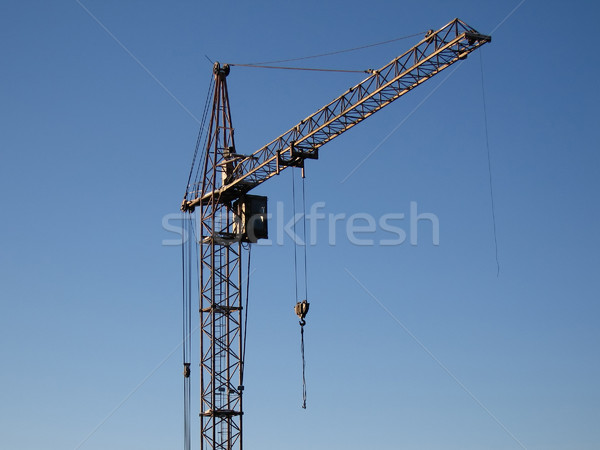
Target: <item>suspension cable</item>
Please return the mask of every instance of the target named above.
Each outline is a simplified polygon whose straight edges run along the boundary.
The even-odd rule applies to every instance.
[[[296,219],[296,202],[295,179],[295,168],[292,167],[291,174],[292,181],[293,213],[293,219],[292,217],[293,225],[293,236],[294,258],[294,271],[295,293],[295,299],[294,304],[299,301],[300,301],[298,293],[298,274],[297,251],[297,246]]]
[[[308,299],[308,283],[307,278],[308,280],[307,263],[307,246],[308,248],[306,225],[307,221],[306,214],[306,206],[305,183],[305,178],[303,175],[302,180],[302,189],[303,219],[303,229],[304,251],[304,275],[305,299]]]
[[[249,63],[254,65],[275,64],[286,62],[297,61],[316,58],[350,52],[372,47],[383,45],[417,36],[424,35],[426,31],[421,32],[412,34],[388,40],[356,47],[334,51],[313,55],[293,58],[260,62]]]
[[[247,330],[248,314],[249,296],[249,292],[251,269],[251,251],[252,245],[248,243],[248,257],[247,268],[246,291],[246,295],[244,309],[244,323],[243,328],[242,349],[241,362],[240,379],[240,383],[243,388],[244,385],[243,381],[244,379],[245,366],[246,344]]]
[[[297,246],[299,245],[297,241],[296,224],[297,218],[296,205],[295,171],[292,167],[292,177],[293,215],[294,251],[294,262],[295,294],[296,298],[295,303],[294,310],[299,319],[301,342],[300,348],[302,363],[302,408],[306,409],[307,394],[306,381],[306,366],[304,336],[304,327],[306,323],[305,319],[309,309],[307,282],[307,243],[306,220],[306,207],[305,184],[304,177],[302,177],[302,196],[301,203],[302,207],[303,229],[304,261],[304,270],[303,274],[304,280],[304,289],[303,296],[299,296],[298,263]],[[304,298],[301,301],[300,297]]]
[[[186,198],[190,188],[190,184],[192,180],[192,175],[194,172],[194,166],[195,168],[199,149],[202,148],[201,155],[204,151],[204,146],[201,146],[202,138],[204,135],[205,125],[210,102],[209,102],[211,94],[214,88],[214,77],[211,73],[211,77],[209,83],[209,87],[207,91],[207,95],[204,108],[196,143],[192,162],[188,178],[186,189]],[[196,169],[194,184],[197,182],[198,173],[201,163],[199,163]],[[202,161],[202,156],[199,160]]]
[[[212,102],[211,98],[213,97],[215,85],[214,81],[214,77],[211,76],[211,79],[209,83],[209,87],[206,98],[205,102],[205,106],[203,114],[203,123],[204,135],[200,146],[201,152],[199,160],[196,166],[196,169],[194,177],[194,186],[198,186],[200,181],[201,173],[201,168],[203,167],[204,161],[206,158],[207,144],[209,137],[208,135],[209,131],[205,126],[205,125]]]
[[[182,326],[183,338],[182,347],[184,384],[183,389],[184,400],[183,404],[184,410],[184,450],[191,450],[191,409],[190,360],[192,349],[192,299],[193,295],[192,282],[192,273],[193,245],[190,230],[193,227],[191,223],[191,216],[184,216],[184,234],[182,237],[182,281],[183,287]]]
[[[310,71],[326,72],[349,73],[372,73],[372,69],[360,70],[337,69],[321,68],[310,68],[298,67],[278,66],[274,66],[254,64],[248,64],[230,63],[229,66],[247,67],[252,68],[275,69],[291,70]]]
[[[491,160],[488,126],[487,109],[486,104],[484,79],[483,60],[483,54],[480,50],[479,54],[480,58],[481,75],[482,97],[485,131],[485,139],[487,151],[489,186],[491,205],[491,210],[493,226],[493,233],[495,249],[495,258],[497,269],[497,277],[499,277],[500,271],[500,266],[498,252],[497,232],[496,225],[495,204],[494,199]]]
[[[306,369],[306,365],[304,345],[304,325],[301,324],[301,347],[302,369],[302,403],[301,407],[306,410],[307,404],[307,398],[306,375],[305,377]]]
[[[182,317],[182,340],[183,374],[184,378],[183,387],[184,428],[183,432],[184,450],[191,450],[191,367],[192,345],[192,301],[196,290],[200,291],[199,277],[193,277],[193,269],[197,269],[195,273],[199,274],[199,258],[194,216],[186,213],[183,217],[182,255],[182,274],[183,294]],[[210,99],[214,90],[214,77],[211,75],[203,112],[185,192],[185,199],[199,182],[200,167],[202,166],[208,133],[205,126],[210,106]],[[198,286],[192,287],[192,281],[196,278]]]

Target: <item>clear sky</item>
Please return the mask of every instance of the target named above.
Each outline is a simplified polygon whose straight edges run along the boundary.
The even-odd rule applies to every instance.
[[[343,220],[337,223],[336,245],[328,245],[328,220],[317,223],[317,244],[308,248],[308,298],[311,304],[306,333],[308,409],[302,411],[298,323],[293,313],[293,248],[288,238],[283,245],[254,247],[250,300],[245,405],[245,446],[249,449],[516,449],[542,450],[600,449],[599,277],[600,253],[599,170],[597,20],[600,9],[594,1],[394,1],[202,2],[64,0],[59,2],[5,0],[1,3],[0,188],[3,210],[0,226],[0,448],[5,449],[182,449],[181,302],[180,249],[164,242],[178,237],[163,227],[164,217],[179,210],[212,68],[207,59],[236,63],[290,58],[350,48],[438,28],[457,16],[482,33],[493,33],[493,42],[473,54],[448,78],[449,69],[323,148],[320,160],[307,162],[307,204],[324,203],[324,214],[406,215],[400,225],[408,234],[411,202],[439,219],[439,246],[433,243],[431,222],[418,222],[418,244],[379,245],[394,236],[381,228],[360,238],[374,238],[374,245],[355,245],[346,237]],[[251,153],[363,78],[360,74],[271,71],[234,67],[228,79],[238,152]],[[302,62],[306,66],[360,69],[380,67],[418,41],[414,38],[370,49]],[[291,216],[291,178],[286,172],[255,190]],[[483,67],[500,270],[497,277],[482,94]],[[344,182],[347,175],[377,146],[377,150]],[[198,446],[198,419],[194,412],[194,445]]]

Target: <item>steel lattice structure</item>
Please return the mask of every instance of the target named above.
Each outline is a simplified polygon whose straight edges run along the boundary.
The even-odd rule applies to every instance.
[[[277,174],[284,168],[290,165],[301,166],[305,158],[316,159],[320,147],[338,136],[456,62],[465,58],[473,51],[491,40],[490,36],[482,35],[459,19],[455,19],[437,31],[430,31],[422,41],[378,70],[373,70],[370,76],[337,98],[303,120],[289,130],[249,156],[234,160],[232,177],[218,189],[217,194],[226,200],[236,198]],[[200,197],[187,199],[182,206],[183,210],[191,209],[200,204],[209,201],[213,193],[208,191]]]
[[[201,449],[242,449],[242,376],[243,368],[242,345],[241,256],[243,235],[239,223],[244,221],[235,205],[250,190],[290,166],[304,167],[304,159],[317,159],[319,148],[400,97],[491,40],[490,36],[483,35],[456,18],[438,31],[432,30],[415,46],[380,69],[371,71],[371,75],[251,155],[245,156],[237,153],[234,142],[226,79],[230,69],[228,65],[214,64],[215,86],[207,145],[201,169],[203,175],[201,186],[189,187],[181,206],[182,211],[192,213],[197,206],[201,208],[200,258],[201,372]]]
[[[200,236],[201,254],[200,283],[201,345],[200,377],[201,391],[201,449],[224,449],[241,448],[242,413],[241,360],[242,341],[241,336],[241,242],[234,235],[234,216],[231,203],[223,203],[214,193],[201,209],[201,229]],[[215,65],[215,87],[207,147],[203,164],[203,181],[199,192],[204,196],[215,192],[215,188],[224,182],[230,167],[222,162],[235,150],[226,80],[230,68]]]

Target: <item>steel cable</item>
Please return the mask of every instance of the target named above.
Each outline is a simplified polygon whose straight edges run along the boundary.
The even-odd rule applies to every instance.
[[[311,71],[326,72],[349,73],[371,73],[371,69],[363,70],[334,69],[324,68],[307,68],[299,67],[277,66],[273,66],[250,64],[246,64],[230,63],[229,66],[247,67],[252,68],[275,69],[290,70]]]
[[[423,35],[427,32],[425,31],[416,33],[384,41],[341,50],[328,52],[319,54],[301,57],[286,59],[269,61],[249,63],[249,64],[253,65],[276,64],[286,62],[297,61],[335,55],[338,54],[355,51],[376,46],[383,45],[417,36]]]
[[[481,50],[479,53],[480,57],[481,75],[482,97],[484,117],[485,132],[485,136],[487,152],[488,171],[492,218],[493,224],[493,233],[495,249],[495,257],[497,268],[497,277],[499,277],[500,269],[498,250],[497,233],[496,223],[495,206],[493,188],[491,161],[491,154],[490,150],[488,126],[487,111],[485,95],[484,75],[483,66],[483,58]]]
[[[206,137],[205,128],[207,115],[210,105],[209,101],[214,89],[214,77],[211,73],[209,84],[199,131],[197,138],[192,162],[188,179],[188,183],[186,187],[186,198],[191,186],[197,185],[199,176],[199,172],[202,162],[205,149]],[[198,160],[198,152],[200,148],[200,157]],[[194,180],[192,184],[192,174],[194,175]],[[195,173],[194,172],[194,168],[196,168]]]

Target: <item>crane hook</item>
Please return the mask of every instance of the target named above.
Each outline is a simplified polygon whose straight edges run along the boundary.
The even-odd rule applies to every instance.
[[[305,320],[304,320],[309,310],[309,308],[310,304],[306,301],[308,300],[304,300],[301,302],[297,302],[294,308],[295,313],[299,317],[300,321],[301,322],[299,322],[302,327],[307,324]]]
[[[301,346],[302,368],[302,395],[303,397],[302,408],[306,410],[306,398],[307,400],[306,386],[305,369],[306,365],[304,351],[304,327],[306,324],[305,318],[308,312],[310,304],[305,299],[301,302],[297,302],[294,308],[295,313],[300,319],[299,323],[301,327]]]

